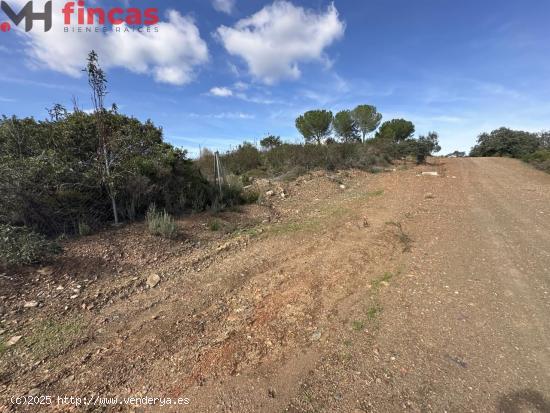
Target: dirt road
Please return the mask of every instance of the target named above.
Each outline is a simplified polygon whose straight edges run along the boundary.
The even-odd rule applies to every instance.
[[[404,168],[377,175],[358,172],[310,174],[284,186],[285,197],[274,196],[246,212],[246,226],[235,225],[231,213],[219,217],[233,229],[215,237],[204,227],[207,217],[199,216],[179,222],[196,239],[176,244],[142,236],[139,227],[91,237],[68,245],[64,257],[36,281],[26,283],[25,292],[4,293],[3,336],[22,335],[18,344],[0,354],[0,398],[29,393],[48,395],[187,397],[189,405],[136,407],[134,411],[244,412],[465,412],[550,412],[550,176],[512,159],[437,159],[433,165]],[[71,339],[61,343],[37,336],[32,329],[54,318],[61,332],[71,331]],[[66,284],[80,282],[84,287],[74,306],[64,306],[58,276],[68,271]],[[58,411],[133,411],[133,407],[55,405],[49,408]],[[47,284],[40,308],[22,309],[20,303]],[[144,279],[153,272],[160,275],[161,283],[146,289]],[[5,401],[0,411],[26,410]],[[77,318],[80,327],[66,330],[66,323]],[[0,285],[6,290],[20,284],[16,280]],[[440,176],[420,176],[421,171],[438,171]],[[155,250],[155,259],[135,262]],[[116,253],[105,253],[116,243]]]

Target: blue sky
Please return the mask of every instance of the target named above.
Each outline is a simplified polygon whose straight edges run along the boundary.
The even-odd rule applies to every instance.
[[[417,125],[417,135],[433,130],[439,132],[444,152],[470,149],[479,133],[502,126],[535,131],[550,129],[550,39],[548,28],[550,5],[547,1],[397,0],[271,2],[236,0],[197,0],[154,2],[136,1],[87,1],[86,6],[158,7],[162,22],[157,33],[138,35],[134,33],[65,33],[56,18],[64,2],[54,0],[54,28],[48,34],[36,29],[26,35],[17,29],[0,34],[0,113],[45,118],[47,107],[58,102],[70,107],[74,95],[85,110],[91,106],[86,81],[79,71],[90,48],[97,49],[108,73],[110,93],[107,102],[116,102],[122,112],[143,119],[149,118],[164,128],[166,140],[195,154],[200,146],[224,150],[245,140],[255,141],[269,133],[279,135],[289,141],[299,141],[299,135],[294,126],[295,117],[306,110],[320,108],[336,111],[364,103],[376,105],[386,120],[403,116]],[[11,0],[10,5],[24,4],[27,0]],[[0,22],[7,20],[0,11]]]

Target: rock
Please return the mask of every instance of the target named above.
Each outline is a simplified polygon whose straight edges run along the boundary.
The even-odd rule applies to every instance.
[[[79,297],[79,294],[74,294],[70,296],[70,299],[75,299]]]
[[[274,389],[273,388],[269,388],[268,391],[268,395],[270,398],[274,398],[276,397],[276,393]]]
[[[37,271],[40,275],[44,275],[47,276],[52,274],[53,272],[53,268],[49,267],[44,267],[37,270]]]
[[[230,243],[226,243],[222,245],[217,248],[218,253],[219,252],[224,251],[230,249],[231,245]]]
[[[270,197],[275,195],[275,192],[272,190],[270,190],[265,193],[266,195],[266,196]]]
[[[422,176],[439,176],[438,172],[434,171],[430,171],[426,172],[422,172]]]
[[[146,284],[148,288],[153,288],[157,286],[161,280],[159,275],[157,274],[153,274],[149,275],[146,281]]]
[[[435,197],[436,196],[432,193],[426,193],[424,197],[426,199],[434,199]]]
[[[9,347],[10,347],[16,344],[22,337],[23,336],[13,336],[6,342],[6,346]]]
[[[322,338],[321,337],[322,334],[320,330],[316,330],[318,331],[314,332],[310,338],[311,341],[318,341]]]
[[[59,291],[64,290],[64,287],[60,285],[55,289]]]
[[[346,186],[342,184],[339,185],[340,189],[344,190],[345,188],[346,190]]]
[[[28,392],[28,396],[33,397],[38,396],[40,393],[40,389],[38,388],[34,388],[32,389]]]
[[[40,304],[36,301],[28,301],[30,302],[25,302],[23,306],[25,308],[33,308],[38,306]]]

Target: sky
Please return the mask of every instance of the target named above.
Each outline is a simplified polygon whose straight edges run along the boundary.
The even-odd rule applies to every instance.
[[[471,148],[478,134],[504,126],[531,131],[550,130],[550,3],[546,0],[475,0],[344,0],[278,1],[238,0],[120,1],[86,0],[85,7],[158,8],[160,21],[155,32],[65,33],[61,10],[66,1],[53,0],[53,28],[45,34],[41,21],[27,34],[22,23],[8,32],[0,32],[0,114],[46,118],[46,108],[58,102],[71,109],[74,98],[82,109],[91,109],[90,91],[82,71],[88,51],[96,50],[110,82],[107,104],[116,103],[121,112],[162,126],[166,140],[196,156],[200,147],[225,151],[245,140],[254,142],[271,133],[291,142],[301,141],[293,120],[307,110],[322,108],[335,112],[362,104],[376,105],[384,120],[403,117],[416,123],[416,136],[437,130],[444,153]],[[28,0],[6,0],[16,10]],[[34,0],[35,11],[42,11],[44,0]],[[0,23],[9,20],[0,10]]]

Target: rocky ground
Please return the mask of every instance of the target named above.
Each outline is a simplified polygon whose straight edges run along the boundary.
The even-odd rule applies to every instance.
[[[243,207],[240,211],[188,216],[178,221],[180,236],[174,241],[150,236],[141,223],[66,242],[64,254],[48,265],[4,273],[0,277],[0,411],[342,412],[452,411],[550,412],[550,176],[510,159],[445,159],[420,167],[403,165],[376,175],[352,170],[338,173],[315,172],[291,182],[257,182],[263,196],[259,205]],[[166,397],[186,399],[186,404],[175,406],[100,403],[86,406],[57,403],[57,396],[102,397]],[[11,396],[54,397],[52,405],[24,406],[12,403]]]

